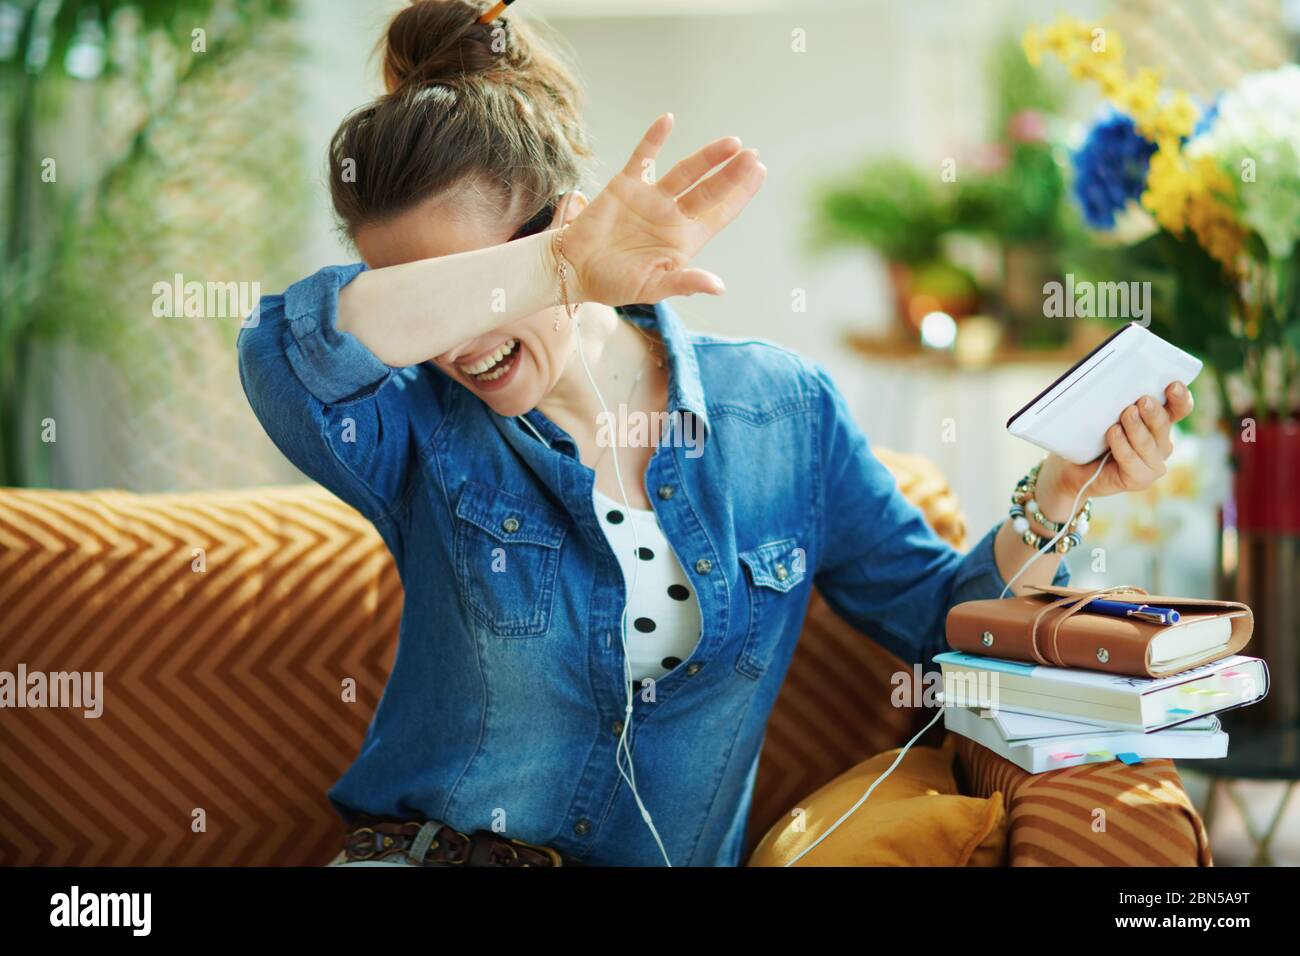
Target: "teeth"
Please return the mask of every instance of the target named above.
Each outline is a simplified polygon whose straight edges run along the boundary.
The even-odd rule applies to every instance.
[[[476,376],[476,380],[483,382],[490,382],[500,378],[509,371],[510,366],[508,362],[500,368],[490,373]]]
[[[471,365],[460,365],[461,370],[469,375],[479,375],[489,369],[507,355],[511,353],[518,344],[518,340],[512,339],[500,346],[491,354],[484,357]],[[493,380],[489,378],[485,380]]]

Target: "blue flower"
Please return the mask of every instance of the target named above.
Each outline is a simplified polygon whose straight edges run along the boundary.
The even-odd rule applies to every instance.
[[[1202,115],[1191,135],[1191,138],[1195,138],[1204,132],[1208,131],[1212,126],[1219,113],[1219,104],[1221,97],[1217,97],[1214,101]]]
[[[1074,193],[1088,224],[1097,230],[1114,228],[1116,214],[1124,210],[1130,202],[1138,200],[1144,189],[1151,155],[1156,151],[1156,145],[1138,134],[1133,120],[1124,114],[1111,112],[1093,126],[1081,148],[1071,155],[1075,169]]]

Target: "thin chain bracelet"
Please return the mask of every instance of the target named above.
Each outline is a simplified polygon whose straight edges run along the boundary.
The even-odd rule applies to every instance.
[[[572,320],[576,314],[576,308],[570,305],[567,286],[568,265],[563,253],[563,235],[568,226],[567,224],[557,229],[552,242],[554,254],[557,262],[558,285],[557,306],[563,309],[565,314]],[[557,333],[560,329],[560,318],[557,316],[553,328]]]
[[[1012,505],[1009,512],[1014,528],[1025,544],[1039,551],[1053,537],[1067,531],[1056,543],[1055,552],[1064,554],[1081,544],[1083,535],[1088,532],[1092,510],[1092,499],[1087,499],[1078,513],[1072,516],[1065,522],[1054,522],[1043,515],[1034,497],[1037,479],[1042,465],[1041,461],[1034,466],[1026,476],[1019,481],[1011,497]],[[1029,515],[1042,527],[1051,529],[1051,535],[1044,537],[1037,534],[1030,526]]]

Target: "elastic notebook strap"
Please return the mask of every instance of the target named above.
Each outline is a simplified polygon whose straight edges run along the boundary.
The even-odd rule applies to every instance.
[[[1061,626],[1064,621],[1094,601],[1107,595],[1122,593],[1136,593],[1146,595],[1146,591],[1135,586],[1119,585],[1085,592],[1081,594],[1063,596],[1044,606],[1035,614],[1031,624],[1031,652],[1038,663],[1051,666],[1064,666],[1059,649],[1059,635]],[[1060,614],[1053,624],[1051,634],[1051,646],[1052,658],[1047,658],[1038,648],[1038,629],[1043,619],[1049,612],[1071,605]]]

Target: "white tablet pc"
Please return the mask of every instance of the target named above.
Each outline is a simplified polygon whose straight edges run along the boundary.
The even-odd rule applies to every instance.
[[[1093,461],[1106,451],[1105,431],[1117,421],[1124,408],[1148,394],[1165,403],[1164,390],[1176,380],[1189,385],[1202,369],[1201,361],[1137,324],[1130,324],[1117,331],[1007,420],[1008,432],[1078,465]]]

